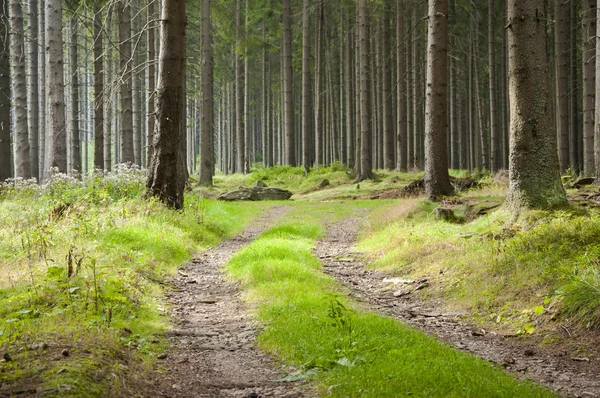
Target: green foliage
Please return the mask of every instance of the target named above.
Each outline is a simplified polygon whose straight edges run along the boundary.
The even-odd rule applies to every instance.
[[[119,395],[120,383],[113,384],[111,372],[125,378],[125,369],[118,366],[123,360],[123,355],[133,356],[127,367],[152,358],[163,348],[161,336],[167,325],[162,284],[193,251],[235,234],[257,209],[250,203],[246,206],[205,200],[189,194],[184,212],[172,212],[156,201],[144,199],[145,174],[134,168],[121,168],[106,176],[94,175],[81,181],[56,173],[48,183],[38,186],[21,181],[10,181],[0,188],[0,347],[13,356],[14,363],[0,364],[0,372],[12,380],[26,380],[30,377],[40,377],[47,387],[69,386],[68,393],[81,396],[91,391],[104,391],[95,395]],[[60,362],[47,361],[42,350],[21,350],[26,346],[39,341],[48,343],[50,352],[57,346],[73,347],[74,352],[89,351],[95,354],[75,354]]]
[[[355,308],[356,304],[346,298],[339,286],[321,272],[319,262],[312,254],[313,241],[320,235],[321,227],[315,223],[298,221],[284,224],[266,232],[232,258],[227,268],[231,275],[242,282],[246,290],[246,297],[257,306],[258,316],[267,325],[259,338],[261,346],[301,369],[280,380],[285,381],[313,378],[320,384],[322,393],[338,397],[394,397],[407,395],[432,397],[496,396],[500,397],[529,396],[533,397],[552,396],[550,392],[528,383],[516,381],[489,363],[441,344],[424,334],[391,319]]]

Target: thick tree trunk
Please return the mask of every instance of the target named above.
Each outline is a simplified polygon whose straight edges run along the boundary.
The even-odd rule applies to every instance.
[[[214,153],[213,135],[214,131],[213,126],[213,66],[211,20],[211,7],[210,0],[202,0],[201,7],[201,43],[202,47],[201,66],[201,82],[202,86],[201,95],[201,133],[200,144],[201,152],[200,157],[199,184],[205,186],[212,186],[212,179],[214,167],[213,151]]]
[[[582,54],[583,70],[583,159],[584,175],[591,176],[595,175],[594,158],[594,123],[595,91],[596,79],[595,75],[596,61],[596,0],[585,0],[584,3],[582,38],[583,42],[583,56]]]
[[[27,114],[27,87],[26,78],[25,55],[23,16],[22,8],[20,0],[10,0],[10,51],[12,71],[12,90],[13,102],[15,149],[14,157],[15,163],[15,177],[26,179],[31,178],[30,150]]]
[[[151,194],[158,198],[170,207],[177,209],[183,208],[184,200],[184,191],[187,175],[185,149],[185,125],[182,124],[185,104],[184,80],[185,62],[185,29],[186,23],[185,0],[163,0],[160,23],[159,69],[157,91],[157,127],[154,139],[154,148],[149,170],[148,188]]]
[[[0,183],[12,177],[11,156],[11,127],[10,76],[10,53],[8,39],[9,25],[6,17],[8,14],[8,0],[0,0],[0,13],[3,17],[0,21]]]
[[[312,134],[311,123],[310,90],[310,36],[309,32],[310,24],[310,0],[303,0],[302,27],[302,163],[307,173],[310,168],[311,163],[310,154],[310,139]]]
[[[359,60],[360,110],[361,160],[360,172],[357,177],[357,181],[361,181],[373,178],[372,169],[372,160],[371,143],[372,139],[371,126],[371,89],[369,67],[370,50],[369,47],[370,40],[369,27],[369,12],[367,0],[358,0],[358,8]]]
[[[71,81],[70,84],[70,122],[69,135],[70,153],[69,172],[76,175],[81,173],[82,169],[79,120],[80,108],[79,93],[78,50],[78,45],[77,41],[78,35],[78,17],[73,9],[73,14],[69,21],[69,34],[70,38],[69,53],[69,61],[68,68]],[[85,143],[87,148],[87,139]]]
[[[554,0],[554,8],[556,20],[555,29],[555,63],[556,91],[558,142],[560,165],[561,173],[569,168],[570,155],[569,136],[569,100],[568,86],[569,82],[569,26],[570,4],[564,0]]]
[[[102,19],[102,7],[98,0],[94,1],[94,34],[93,38],[94,66],[94,169],[99,170],[107,170],[104,159],[104,92],[103,44]]]
[[[132,97],[132,56],[131,33],[131,7],[128,0],[119,0],[117,7],[119,26],[119,57],[121,82],[120,91],[121,119],[120,152],[121,152],[120,163],[135,163],[134,153],[133,130],[133,118],[132,114],[133,110]]]
[[[38,0],[29,0],[28,21],[28,33],[27,50],[29,59],[28,103],[28,121],[30,152],[30,160],[31,176],[40,181],[39,142],[39,118],[40,104],[39,81],[38,71],[39,65],[38,58],[40,43],[38,37],[39,24],[38,17]]]
[[[511,135],[510,146],[510,185],[507,197],[507,206],[515,212],[519,212],[523,208],[541,208],[567,204],[566,197],[560,178],[560,172],[556,148],[556,137],[553,127],[548,104],[550,100],[547,75],[545,41],[545,24],[539,22],[539,17],[544,11],[544,0],[509,0],[509,21],[508,34],[509,56],[509,91],[511,108],[510,131]]]
[[[450,195],[453,190],[449,179],[447,153],[447,132],[448,128],[447,105],[447,87],[448,79],[447,75],[448,31],[448,0],[429,0],[428,27],[428,39],[426,89],[425,147],[425,172],[424,181],[427,198],[434,201],[441,195]]]
[[[283,42],[282,56],[283,68],[284,123],[285,139],[285,164],[292,166],[296,166],[296,155],[295,120],[294,116],[295,112],[293,89],[292,41],[292,22],[290,0],[282,0],[283,13],[282,17],[283,21],[283,34],[282,38]]]
[[[51,169],[55,168],[62,173],[67,173],[67,142],[64,85],[64,66],[62,31],[62,0],[46,0],[45,25],[46,29],[45,36],[46,60],[47,66],[46,75],[48,108],[46,142],[44,178],[50,177]]]

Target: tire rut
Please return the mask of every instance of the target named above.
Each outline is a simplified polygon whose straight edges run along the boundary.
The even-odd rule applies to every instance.
[[[394,289],[389,290],[390,284],[383,281],[388,275],[374,270],[368,270],[360,253],[353,252],[353,247],[365,212],[329,226],[326,237],[320,240],[314,251],[322,263],[325,272],[348,288],[350,296],[368,308],[424,331],[435,338],[460,350],[468,352],[504,368],[512,375],[521,379],[529,379],[546,386],[564,396],[585,397],[600,397],[600,375],[597,360],[586,362],[577,362],[564,353],[551,352],[525,341],[514,339],[508,339],[501,335],[473,328],[465,322],[467,313],[441,311],[442,306],[440,302],[422,302],[414,294],[394,293]],[[415,281],[414,289],[427,287],[427,280]]]
[[[190,264],[181,268],[173,281],[174,288],[168,296],[171,307],[171,318],[172,328],[167,334],[170,348],[162,364],[166,373],[159,377],[153,396],[174,397],[285,397],[289,398],[309,396],[308,390],[303,383],[284,383],[274,382],[294,370],[278,366],[271,358],[256,347],[254,342],[260,326],[249,313],[249,309],[242,299],[237,284],[226,279],[222,269],[233,255],[252,241],[262,232],[276,224],[290,210],[283,205],[270,209],[266,215],[253,222],[251,226],[238,235],[196,256]]]

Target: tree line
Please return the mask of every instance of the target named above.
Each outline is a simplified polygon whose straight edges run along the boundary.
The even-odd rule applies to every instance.
[[[339,161],[354,169],[358,180],[371,178],[374,169],[424,170],[434,157],[439,168],[499,171],[509,167],[511,113],[509,63],[511,23],[511,2],[459,0],[432,2],[448,11],[433,11],[431,2],[407,0],[211,0],[188,0],[184,36],[186,41],[178,56],[186,57],[179,125],[184,132],[178,144],[184,160],[178,175],[198,172],[204,185],[209,185],[216,169],[224,173],[247,173],[255,165],[300,165],[307,169]],[[163,20],[157,13],[167,1],[119,1],[1,0],[0,43],[0,180],[13,177],[45,179],[53,166],[62,172],[85,173],[95,169],[108,171],[118,163],[133,163],[146,168],[152,161],[157,125],[158,29]],[[561,170],[594,176],[600,156],[600,145],[594,150],[596,90],[596,1],[590,0],[532,2],[538,24],[542,26],[544,51],[539,72],[550,90],[548,119]],[[433,34],[447,38],[443,65],[428,65]],[[440,154],[440,137],[428,135],[427,130],[447,130]],[[445,109],[441,116],[432,115],[432,101]],[[435,31],[441,14],[447,26],[440,33]]]

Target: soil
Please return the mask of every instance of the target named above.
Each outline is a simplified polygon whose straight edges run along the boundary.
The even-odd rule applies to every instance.
[[[189,264],[181,268],[173,282],[174,286],[169,296],[171,306],[172,328],[168,333],[170,348],[162,362],[165,373],[156,377],[150,396],[171,397],[285,397],[289,398],[316,396],[303,382],[285,383],[275,381],[295,371],[295,369],[279,365],[256,347],[255,338],[260,327],[251,315],[251,309],[242,299],[237,285],[225,278],[222,268],[235,253],[255,239],[260,233],[276,224],[288,209],[282,206],[273,208],[263,217],[258,219],[242,233],[199,255]]]
[[[468,323],[467,313],[445,311],[442,303],[433,301],[423,302],[413,290],[426,289],[429,283],[425,280],[414,282],[410,288],[411,293],[402,292],[399,284],[397,289],[389,289],[390,284],[383,281],[389,275],[366,268],[360,254],[353,251],[353,245],[364,215],[358,214],[357,216],[329,226],[327,236],[319,242],[315,250],[323,265],[325,272],[346,286],[351,297],[370,308],[419,329],[456,348],[476,355],[497,365],[520,379],[530,379],[564,395],[578,397],[600,397],[600,361],[597,356],[587,355],[554,347],[542,347],[536,339],[522,339],[476,328]],[[598,347],[597,343],[590,342],[590,347]]]

